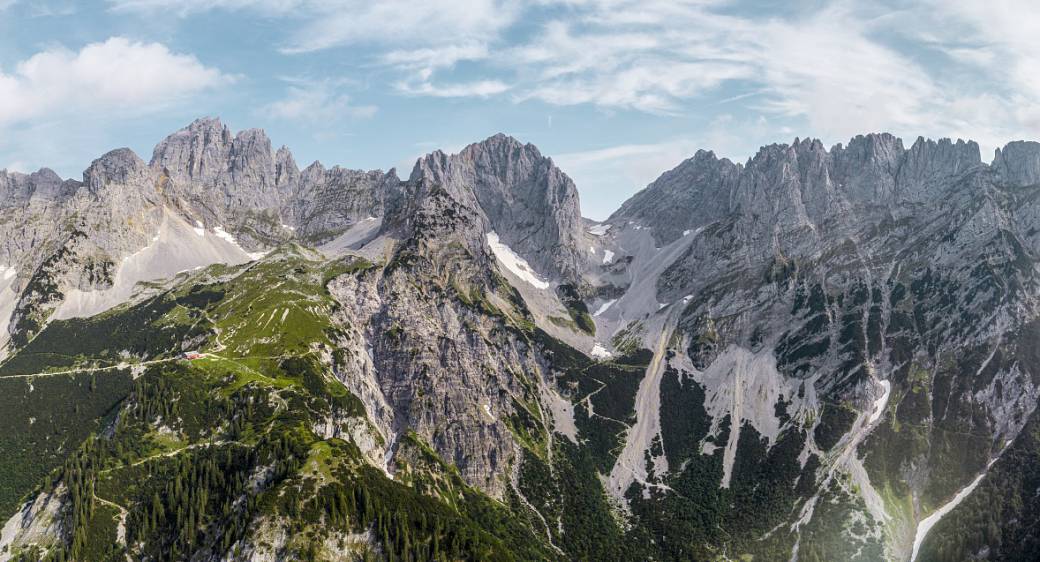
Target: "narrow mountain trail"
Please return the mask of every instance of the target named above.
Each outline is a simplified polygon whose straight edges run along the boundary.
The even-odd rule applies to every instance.
[[[116,534],[117,542],[125,547],[127,546],[126,537],[126,523],[130,512],[123,506],[109,500],[102,498],[92,491],[92,496],[95,501],[113,508],[117,510],[119,514],[119,519]],[[132,560],[129,553],[125,553],[125,559],[129,562]]]
[[[146,361],[138,363],[122,363],[114,365],[102,367],[82,367],[58,371],[48,371],[36,373],[0,376],[0,381],[7,379],[29,379],[56,376],[66,376],[79,374],[130,369],[183,360],[179,357],[168,358]]]
[[[520,464],[515,462],[510,475],[510,483],[521,504],[535,514],[544,527],[549,546],[560,555],[565,557],[566,553],[553,541],[553,536],[548,522],[543,515],[526,497],[523,493],[519,484],[520,474]]]
[[[136,363],[122,363],[101,367],[82,367],[57,371],[47,371],[35,373],[0,376],[0,381],[8,379],[31,379],[56,376],[68,376],[80,374],[140,368],[161,364],[180,361],[191,361],[182,357],[169,357],[161,359],[150,360]],[[228,361],[238,364],[249,370],[266,378],[270,378],[241,363],[240,360],[251,359],[266,359],[271,360],[288,358],[289,354],[277,355],[228,357],[210,352],[203,352],[198,354],[203,358]],[[313,350],[295,356],[301,357],[314,354]]]
[[[98,474],[106,474],[111,472],[139,466],[143,464],[157,459],[173,457],[189,450],[234,444],[235,445],[246,446],[245,444],[237,441],[232,441],[218,440],[216,441],[209,441],[197,443],[178,448],[173,450],[144,457],[132,463],[120,466],[100,470]]]

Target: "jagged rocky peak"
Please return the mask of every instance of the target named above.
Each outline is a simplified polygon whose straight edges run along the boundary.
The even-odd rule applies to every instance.
[[[1008,144],[1002,149],[997,148],[992,166],[1002,179],[1012,186],[1021,187],[1040,184],[1040,143],[1031,141],[1015,141]]]
[[[823,227],[857,209],[885,208],[905,202],[919,203],[938,198],[953,186],[951,179],[983,166],[977,144],[971,141],[943,139],[937,141],[918,139],[909,150],[899,138],[885,132],[856,136],[845,146],[838,144],[829,150],[817,139],[795,139],[793,143],[765,145],[742,167],[703,150],[656,180],[628,201],[610,219],[614,221],[634,220],[651,227],[658,243],[672,242],[684,232],[730,216],[747,216],[748,228],[770,229],[777,225],[781,231]],[[1016,157],[1015,162],[1029,160]],[[1029,164],[1019,167],[1028,170]]]
[[[300,171],[292,153],[287,147],[283,146],[277,150],[274,158],[275,166],[275,179],[276,185],[292,185],[299,181],[300,175]]]
[[[873,133],[866,135],[859,135],[850,140],[847,146],[837,145],[831,150],[833,162],[832,177],[852,202],[871,203],[890,199],[895,191],[895,178],[905,151],[902,140],[888,133]]]
[[[128,148],[120,148],[109,152],[95,160],[91,164],[83,173],[83,182],[91,192],[96,194],[110,184],[129,185],[133,184],[142,185],[149,183],[151,177],[150,168],[135,152]]]
[[[724,158],[718,158],[712,151],[698,150],[695,155],[663,174],[656,180],[627,201],[609,218],[608,222],[631,220],[641,224],[654,224],[653,235],[659,244],[666,244],[679,238],[683,233],[713,220],[727,211],[729,203],[729,196],[739,176],[742,166]]]
[[[248,129],[238,133],[230,145],[229,160],[229,171],[234,182],[249,185],[253,185],[264,191],[278,187],[275,179],[278,175],[271,143],[265,132],[259,129]]]
[[[905,154],[896,180],[902,195],[911,201],[922,202],[940,195],[946,189],[950,187],[948,180],[973,168],[983,165],[978,144],[973,141],[966,141],[959,139],[955,142],[948,138],[944,138],[937,141],[920,137]]]
[[[573,181],[532,144],[524,144],[504,134],[497,134],[481,142],[469,145],[457,154],[449,155],[439,151],[426,155],[416,163],[409,181],[411,196],[421,197],[432,189],[442,189],[461,205],[479,209],[502,241],[522,256],[542,274],[574,282],[579,277],[581,222],[578,193]]]
[[[203,178],[226,169],[232,138],[230,130],[217,118],[199,118],[186,127],[170,135],[154,148],[151,166],[164,170],[172,179],[189,179]]]
[[[397,199],[401,192],[401,182],[394,169],[384,173],[378,170],[365,171],[349,169],[338,166],[327,169],[319,162],[314,162],[302,171],[296,173],[296,179],[285,180],[297,186],[288,214],[295,225],[297,233],[306,239],[325,240],[338,234],[358,223],[382,217],[391,201]]]
[[[79,184],[72,180],[64,180],[50,168],[43,168],[30,174],[0,170],[0,207],[6,207],[24,204],[31,199],[57,199],[67,197],[75,191]]]
[[[260,129],[249,129],[241,131],[233,136],[229,128],[216,118],[201,118],[169,136],[155,147],[150,165],[155,169],[164,173],[178,185],[194,184],[209,187],[235,187],[237,191],[253,190],[263,192],[288,186],[288,182],[295,177],[295,164],[288,149],[282,149],[276,154],[266,133]]]

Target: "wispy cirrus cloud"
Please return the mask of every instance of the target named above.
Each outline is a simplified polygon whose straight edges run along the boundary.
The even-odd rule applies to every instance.
[[[249,10],[255,13],[285,19],[288,31],[282,39],[281,50],[286,53],[305,53],[347,45],[374,44],[397,48],[401,45],[414,50],[429,46],[464,45],[484,42],[498,37],[501,32],[515,23],[525,3],[502,0],[470,0],[466,2],[447,0],[383,0],[376,2],[364,0],[107,0],[113,11],[153,15],[157,13],[173,14],[182,17],[218,10],[229,11]]]
[[[510,89],[509,84],[496,80],[479,80],[471,82],[452,82],[441,86],[430,81],[430,75],[426,73],[420,73],[417,80],[401,81],[395,84],[396,89],[404,94],[445,98],[478,97],[485,98],[506,92]]]
[[[339,2],[315,2],[311,10],[317,17],[307,18],[300,28],[291,34],[282,51],[290,53],[301,53],[347,45],[361,44],[427,46],[464,45],[492,40],[514,23],[521,12],[521,4],[500,0],[473,0],[466,2],[447,0],[429,0],[418,2],[411,0],[384,0],[377,2],[344,0]]]
[[[235,11],[248,9],[261,11],[266,14],[282,16],[306,6],[309,2],[305,0],[107,0],[111,9],[118,12],[154,14],[158,12],[169,13],[182,17],[217,10]]]
[[[735,0],[537,0],[519,1],[383,0],[108,0],[112,10],[147,13],[163,11],[185,16],[214,10],[245,11],[281,18],[287,30],[280,41],[282,53],[301,54],[342,47],[363,48],[363,58],[396,74],[389,80],[398,92],[411,96],[450,97],[487,97],[504,95],[516,102],[535,100],[559,106],[583,105],[668,115],[688,113],[699,101],[723,89],[756,92],[754,98],[741,102],[749,111],[803,121],[809,132],[836,138],[878,129],[929,134],[957,134],[979,124],[993,138],[1040,123],[1040,56],[1035,38],[1040,30],[1040,18],[1027,0],[995,0],[981,4],[973,0],[927,1],[917,5],[884,2],[876,5],[834,0],[770,11]],[[928,48],[946,52],[956,72],[919,61]],[[988,86],[971,89],[972,76]]]
[[[888,0],[872,3],[836,0],[771,5],[743,0],[480,0],[465,2],[438,0],[106,0],[111,12],[193,17],[220,12],[246,13],[279,22],[272,49],[284,57],[332,57],[349,61],[324,79],[336,80],[356,70],[394,94],[417,98],[477,98],[512,104],[545,104],[562,108],[597,108],[600,115],[687,123],[699,127],[733,114],[726,126],[735,139],[735,153],[743,155],[761,139],[775,140],[792,132],[821,137],[826,143],[841,142],[856,134],[882,130],[912,138],[918,135],[974,138],[986,151],[1014,138],[1035,137],[1040,122],[1040,16],[1028,0],[923,0],[911,3]],[[693,141],[719,141],[706,133],[679,135],[670,130],[660,141],[640,143],[637,153],[626,143],[618,160],[630,163],[611,176],[637,182],[646,177],[644,162],[671,159]],[[292,85],[284,99],[269,106],[274,115],[305,115],[304,108],[353,110],[352,100],[324,90]]]
[[[260,110],[261,114],[281,119],[327,124],[336,122],[345,118],[370,118],[377,113],[379,107],[369,104],[355,104],[347,93],[343,92],[342,82],[322,79],[284,78],[289,85],[285,97],[265,105]]]

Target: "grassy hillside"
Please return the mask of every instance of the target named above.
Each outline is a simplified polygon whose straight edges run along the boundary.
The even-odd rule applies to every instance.
[[[0,421],[4,426],[0,507],[8,517],[32,490],[52,492],[63,501],[57,514],[64,533],[17,547],[18,560],[122,560],[126,557],[176,561],[194,554],[238,555],[268,550],[290,559],[329,560],[348,557],[396,560],[538,560],[557,556],[516,511],[466,485],[455,469],[412,434],[398,442],[399,473],[395,482],[364,456],[357,440],[369,438],[363,405],[333,375],[337,355],[330,339],[336,329],[330,318],[336,304],[324,288],[332,277],[373,267],[364,261],[324,262],[300,248],[286,247],[261,262],[236,268],[218,266],[190,275],[172,289],[157,289],[154,296],[91,319],[54,322],[2,367]],[[318,430],[330,422],[355,429],[330,438]],[[30,420],[34,412],[46,412],[52,419]],[[198,352],[198,359],[182,359],[183,351]]]

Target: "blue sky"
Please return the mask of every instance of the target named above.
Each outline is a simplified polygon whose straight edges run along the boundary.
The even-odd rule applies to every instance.
[[[109,149],[128,145],[147,160],[158,140],[200,116],[219,116],[234,130],[263,127],[276,145],[289,145],[301,167],[313,161],[366,169],[395,167],[406,177],[415,158],[438,147],[450,152],[500,131],[535,144],[577,181],[585,215],[602,219],[630,195],[702,147],[735,160],[745,160],[762,145],[811,136],[833,145],[861,133],[891,131],[910,143],[916,136],[970,138],[980,142],[986,158],[1009,139],[1040,139],[1040,11],[1025,0],[922,0],[918,2],[663,0],[382,0],[378,2],[347,0],[0,0],[0,167],[28,172],[47,165],[66,177],[78,177],[91,160]]]

